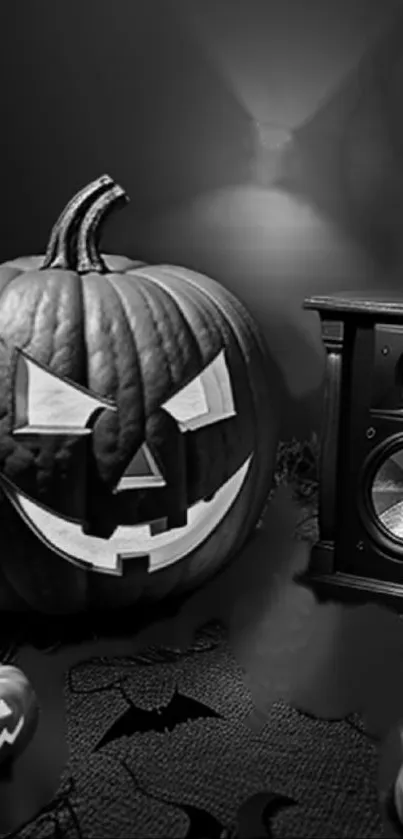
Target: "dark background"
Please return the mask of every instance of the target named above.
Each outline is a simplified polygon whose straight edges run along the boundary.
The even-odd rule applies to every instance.
[[[269,345],[283,373],[290,399],[283,436],[303,436],[319,425],[324,354],[320,340],[318,315],[300,309],[304,297],[314,292],[401,285],[403,221],[403,4],[397,0],[218,0],[72,0],[66,2],[17,0],[0,5],[1,138],[0,174],[2,207],[0,260],[43,251],[53,222],[69,197],[85,183],[106,171],[124,186],[131,198],[130,206],[109,222],[103,248],[149,261],[178,262],[211,275],[243,298],[262,326]]]

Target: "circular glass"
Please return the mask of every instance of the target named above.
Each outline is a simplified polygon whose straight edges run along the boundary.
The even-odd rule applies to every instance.
[[[396,538],[403,540],[403,447],[386,458],[376,472],[371,486],[371,498],[376,517],[385,529]]]

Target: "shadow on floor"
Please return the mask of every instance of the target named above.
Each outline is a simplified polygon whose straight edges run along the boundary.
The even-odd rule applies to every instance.
[[[37,733],[26,751],[14,765],[12,777],[0,782],[0,834],[13,830],[30,818],[53,797],[68,758],[63,690],[64,674],[71,665],[93,656],[129,656],[150,643],[185,649],[192,643],[196,629],[209,620],[218,619],[226,626],[233,652],[244,673],[245,682],[252,695],[255,708],[247,722],[255,731],[262,726],[273,702],[280,697],[301,710],[322,718],[340,718],[353,712],[361,713],[369,736],[377,738],[385,734],[403,711],[403,625],[398,616],[374,604],[354,607],[331,603],[318,605],[312,592],[293,581],[294,575],[305,568],[309,557],[309,544],[295,539],[298,510],[287,489],[280,487],[269,507],[263,524],[236,560],[204,588],[190,596],[174,616],[155,622],[131,637],[100,638],[46,652],[27,645],[20,650],[16,662],[30,679],[39,697],[41,717]]]

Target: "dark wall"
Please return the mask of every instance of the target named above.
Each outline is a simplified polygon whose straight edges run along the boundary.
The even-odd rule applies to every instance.
[[[77,188],[105,171],[123,185],[131,197],[130,206],[109,223],[103,247],[147,260],[183,263],[213,276],[244,299],[263,327],[269,346],[281,369],[290,399],[284,433],[302,435],[319,424],[323,356],[316,314],[301,311],[302,298],[314,292],[399,283],[402,259],[403,193],[403,121],[401,99],[403,80],[403,19],[400,0],[226,0],[76,0],[66,2],[14,0],[0,9],[2,47],[0,52],[2,151],[0,162],[3,212],[0,259],[43,251],[50,228],[63,204]]]

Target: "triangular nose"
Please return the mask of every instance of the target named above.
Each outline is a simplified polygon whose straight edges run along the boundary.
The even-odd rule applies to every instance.
[[[125,471],[118,484],[117,490],[136,489],[151,487],[165,487],[166,483],[146,443],[144,443],[137,451]]]

